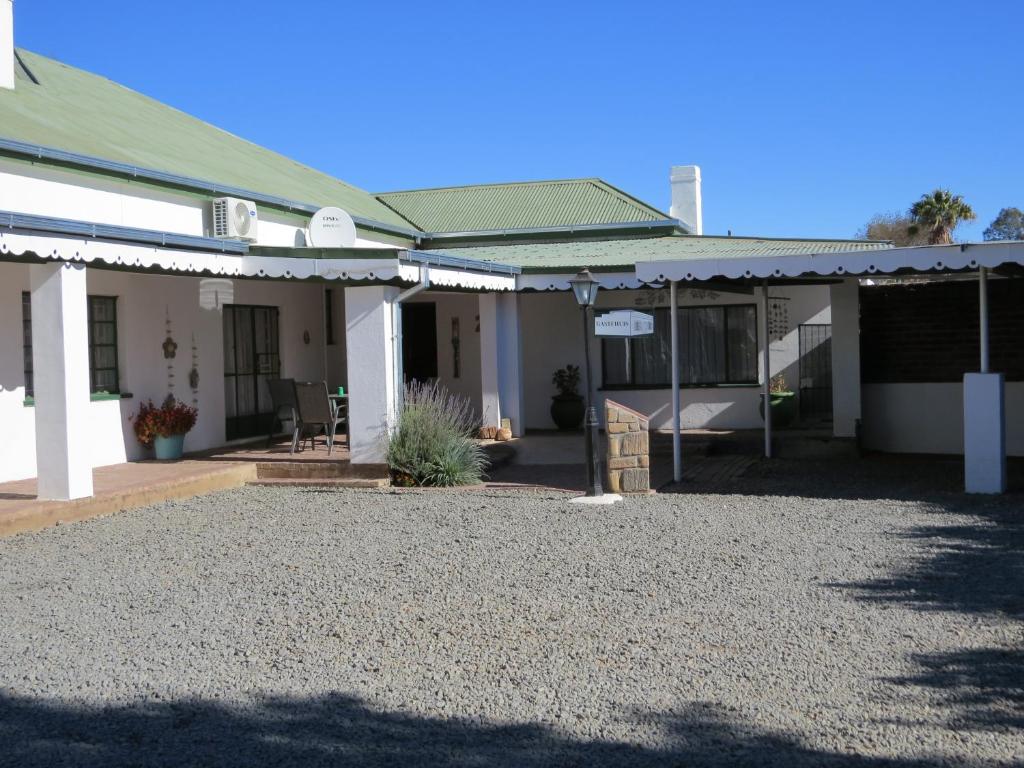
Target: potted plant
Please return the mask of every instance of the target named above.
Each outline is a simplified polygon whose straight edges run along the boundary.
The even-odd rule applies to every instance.
[[[585,405],[584,400],[578,391],[580,379],[580,368],[570,364],[565,367],[554,371],[552,381],[559,393],[553,396],[550,412],[552,419],[560,430],[569,430],[578,429],[582,424],[585,413]]]
[[[169,394],[160,406],[155,406],[151,400],[142,403],[137,414],[132,417],[133,426],[137,438],[144,447],[153,447],[157,460],[166,460],[181,459],[185,434],[191,430],[197,419],[197,409],[175,399],[173,395]]]
[[[797,413],[797,402],[795,393],[788,388],[783,373],[772,378],[769,384],[769,395],[772,423],[773,427],[784,428],[790,425],[795,421]],[[762,419],[764,419],[764,394],[762,391],[759,409]]]

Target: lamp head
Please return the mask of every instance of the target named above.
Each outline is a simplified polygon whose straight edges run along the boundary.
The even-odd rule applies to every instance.
[[[573,278],[568,281],[572,287],[576,300],[581,307],[589,307],[595,304],[599,285],[588,269],[584,269]]]

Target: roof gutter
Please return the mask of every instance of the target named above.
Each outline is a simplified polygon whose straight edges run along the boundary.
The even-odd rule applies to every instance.
[[[234,240],[226,240],[120,226],[10,212],[0,210],[0,227],[25,229],[56,234],[62,234],[122,241],[167,247],[174,247],[237,254],[246,254],[250,248],[247,243]]]
[[[205,180],[156,170],[82,154],[0,137],[0,153],[110,173],[210,194],[242,197],[260,203],[287,210],[311,215],[322,207],[229,185],[218,184]],[[412,240],[418,244],[423,234],[419,231],[358,216],[352,216],[354,223],[362,229],[400,236]]]
[[[678,219],[664,219],[644,222],[624,222],[597,224],[590,224],[529,228],[512,228],[454,232],[431,232],[421,233],[421,240],[425,243],[432,241],[495,239],[528,235],[534,235],[591,234],[603,232],[632,231],[642,231],[658,229],[668,229],[677,230],[685,234],[690,234],[683,224]]]
[[[521,274],[522,270],[519,266],[464,258],[443,254],[425,251],[406,250],[401,252],[401,260],[421,265],[443,267],[449,267],[458,269],[508,275],[516,275]]]

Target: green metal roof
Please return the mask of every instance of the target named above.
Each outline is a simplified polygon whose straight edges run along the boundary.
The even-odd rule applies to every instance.
[[[433,250],[486,262],[519,265],[525,273],[573,271],[584,267],[606,271],[630,270],[639,262],[671,260],[725,259],[832,253],[859,250],[882,249],[892,247],[889,242],[845,240],[777,239],[742,237],[675,235],[676,236],[498,245],[474,246]]]
[[[102,77],[69,66],[43,56],[19,49],[19,53],[40,84],[34,84],[19,67],[15,90],[0,89],[0,138],[36,144],[183,176],[188,176],[313,205],[336,205],[357,216],[392,225],[409,227],[404,219],[367,192],[245,140]]]
[[[420,229],[431,232],[461,232],[656,221],[667,220],[669,216],[597,178],[505,183],[389,192],[376,194],[378,198]]]

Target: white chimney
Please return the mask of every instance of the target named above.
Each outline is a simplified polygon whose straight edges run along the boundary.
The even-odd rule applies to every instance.
[[[15,89],[15,67],[13,21],[13,0],[0,0],[0,88]]]
[[[699,166],[672,166],[670,175],[671,185],[671,202],[670,215],[674,218],[680,220],[685,228],[692,234],[699,235],[703,234],[702,221],[701,176]]]

